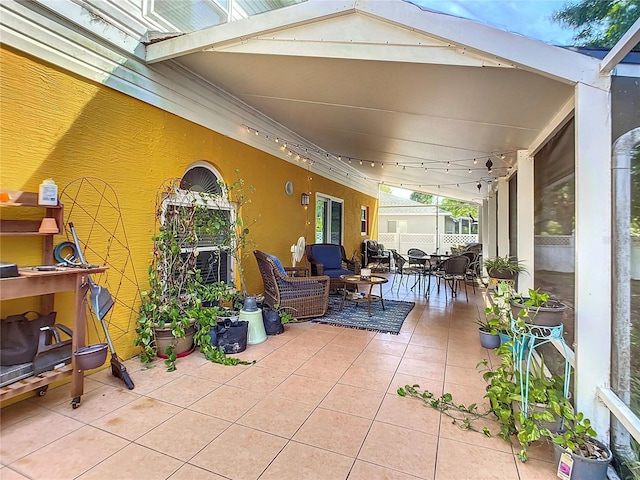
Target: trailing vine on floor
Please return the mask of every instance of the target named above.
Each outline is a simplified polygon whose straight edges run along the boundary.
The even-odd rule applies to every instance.
[[[437,398],[432,392],[425,390],[419,391],[421,385],[406,385],[398,388],[397,393],[403,397],[412,397],[421,400],[425,405],[435,409],[452,419],[452,423],[462,429],[481,433],[490,438],[492,435],[488,428],[484,427],[480,430],[474,427],[473,422],[477,420],[488,416],[492,412],[489,410],[482,412],[478,410],[477,404],[473,403],[469,405],[455,403],[451,394],[447,392]]]

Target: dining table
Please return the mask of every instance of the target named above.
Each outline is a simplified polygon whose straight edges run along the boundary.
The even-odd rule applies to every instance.
[[[437,270],[444,261],[452,255],[447,254],[433,254],[429,255],[408,255],[409,264],[417,270],[420,275],[412,287],[412,289],[418,284],[420,290],[422,285],[417,282],[424,282],[426,276],[427,281],[427,285],[425,289],[425,297],[429,298],[431,287],[431,277],[433,272]]]

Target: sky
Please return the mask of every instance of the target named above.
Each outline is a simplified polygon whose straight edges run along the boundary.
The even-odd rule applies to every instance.
[[[409,0],[413,3],[422,7],[477,21],[496,28],[515,33],[547,43],[555,45],[565,46],[573,44],[573,31],[551,20],[552,13],[562,8],[566,1],[562,0]]]

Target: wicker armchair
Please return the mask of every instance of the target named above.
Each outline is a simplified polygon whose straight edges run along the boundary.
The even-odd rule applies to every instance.
[[[264,303],[272,307],[276,305],[290,313],[297,319],[323,316],[328,308],[329,288],[330,280],[329,276],[293,277],[287,276],[285,269],[276,257],[256,249],[254,252],[262,278],[264,286]]]
[[[331,279],[330,289],[339,289],[344,288],[344,283],[338,278],[342,275],[351,275],[360,273],[360,263],[346,258],[345,250],[342,245],[323,243],[306,245],[305,250],[306,257],[311,266],[311,275],[328,275]]]

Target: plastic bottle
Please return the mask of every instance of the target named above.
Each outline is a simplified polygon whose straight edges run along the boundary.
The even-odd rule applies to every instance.
[[[39,188],[38,205],[46,205],[57,206],[58,202],[58,188],[53,179],[44,179]]]

